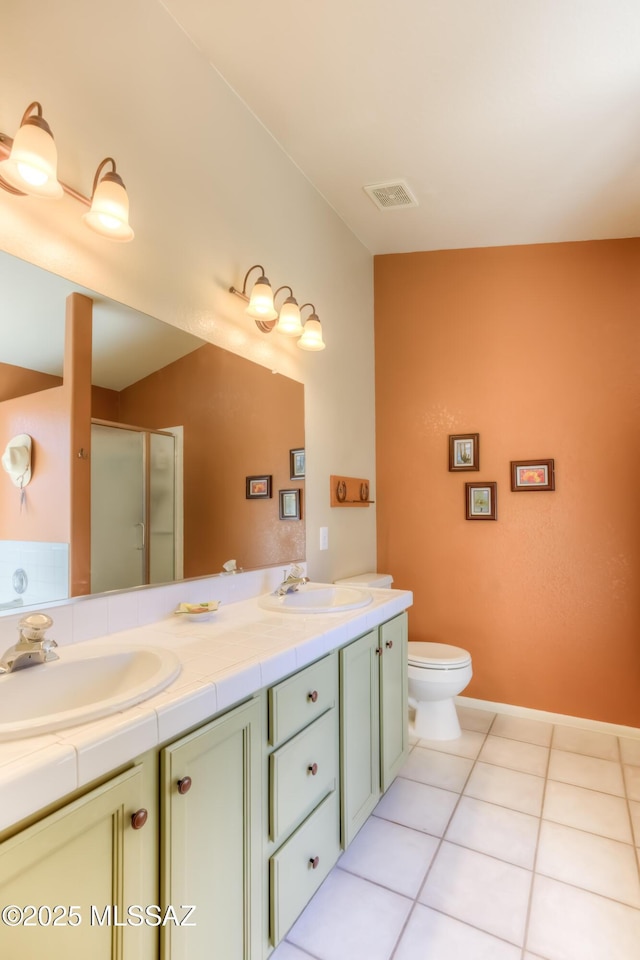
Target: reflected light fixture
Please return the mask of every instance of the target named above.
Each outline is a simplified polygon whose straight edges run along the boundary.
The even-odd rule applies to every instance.
[[[266,278],[264,268],[259,264],[254,264],[246,273],[241,291],[232,285],[229,291],[247,302],[246,313],[253,318],[260,331],[267,334],[274,330],[291,338],[298,338],[298,344],[302,349],[319,351],[325,348],[320,322],[315,311],[313,304],[308,303],[304,305],[312,308],[312,312],[303,327],[301,319],[301,310],[289,285],[281,285],[273,294],[270,281]],[[249,294],[246,289],[250,273],[255,270],[260,270],[260,275]],[[285,290],[289,292],[280,309],[275,306],[275,299],[280,292]]]
[[[0,132],[0,157],[5,157],[0,163],[0,187],[15,196],[31,196],[41,198],[60,198],[65,192],[91,209],[82,218],[90,228],[104,237],[123,242],[133,239],[134,234],[128,222],[129,203],[123,181],[116,171],[115,161],[110,157],[103,160],[96,171],[91,199],[57,179],[57,152],[51,129],[43,116],[41,104],[37,101],[30,104],[23,116],[20,127],[14,139]],[[113,167],[100,178],[104,166],[110,163]]]

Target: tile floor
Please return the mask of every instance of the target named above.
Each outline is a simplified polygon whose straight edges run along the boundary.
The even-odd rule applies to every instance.
[[[463,707],[458,709],[463,730],[460,739],[448,742],[414,741],[405,767],[270,960],[582,960],[640,960],[640,741]]]

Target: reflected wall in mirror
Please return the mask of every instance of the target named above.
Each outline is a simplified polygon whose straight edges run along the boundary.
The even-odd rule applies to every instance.
[[[305,559],[304,523],[282,523],[278,517],[277,489],[289,485],[289,450],[304,447],[304,400],[303,385],[157,320],[145,316],[0,251],[0,281],[4,304],[0,327],[0,454],[14,435],[27,432],[33,439],[33,474],[21,505],[20,493],[3,470],[0,476],[0,611],[92,591],[90,509],[79,510],[92,465],[90,420],[177,435],[176,453],[173,567],[177,578],[203,576],[219,572],[230,557],[245,569]],[[134,520],[125,541],[134,552],[153,539],[148,524],[154,493],[146,493],[142,520]],[[272,475],[274,496],[267,500],[246,500],[246,476]],[[83,316],[70,319],[68,299],[73,292],[88,298],[89,336],[83,335]],[[115,499],[126,486],[120,464],[111,463],[111,486]],[[111,579],[99,588],[118,589],[132,584],[118,581],[118,558],[109,565]],[[146,562],[142,582],[153,582],[153,562]],[[143,456],[145,473],[154,459],[149,447]],[[88,429],[77,429],[78,410],[83,411]],[[164,583],[167,564],[163,561],[158,579]],[[158,456],[166,471],[167,450]],[[87,383],[86,404],[82,400],[85,379]]]

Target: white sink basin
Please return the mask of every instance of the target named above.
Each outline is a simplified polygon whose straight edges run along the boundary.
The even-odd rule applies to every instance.
[[[313,614],[323,614],[347,611],[363,607],[372,602],[372,594],[368,591],[346,586],[307,583],[299,587],[297,591],[280,596],[269,594],[262,596],[258,601],[258,605],[262,608],[276,612],[308,615]]]
[[[173,652],[159,648],[135,648],[112,645],[78,646],[58,648],[59,660],[25,668],[0,676],[0,741],[16,739],[48,733],[112,714],[145,700],[163,689],[179,675],[181,668],[180,662]]]

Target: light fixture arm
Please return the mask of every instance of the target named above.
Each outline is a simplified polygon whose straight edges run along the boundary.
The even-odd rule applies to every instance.
[[[312,311],[310,315],[311,316],[316,314],[316,310],[315,305],[309,302],[304,304],[300,307],[300,311],[301,313],[304,308],[308,306],[312,308]]]
[[[231,286],[228,291],[242,298],[247,302],[249,302],[250,298],[246,293],[247,283],[249,276],[253,270],[258,269],[261,271],[261,276],[265,276],[265,271],[263,265],[257,264],[251,266],[245,275],[243,283],[242,290],[239,290],[233,286]]]
[[[106,157],[99,165],[96,171],[93,182],[91,197],[93,199],[99,182],[103,179],[112,181],[117,183],[124,187],[124,184],[121,177],[117,172],[115,160],[110,157]],[[110,163],[112,166],[112,170],[107,172],[102,178],[100,175],[106,164]]]

